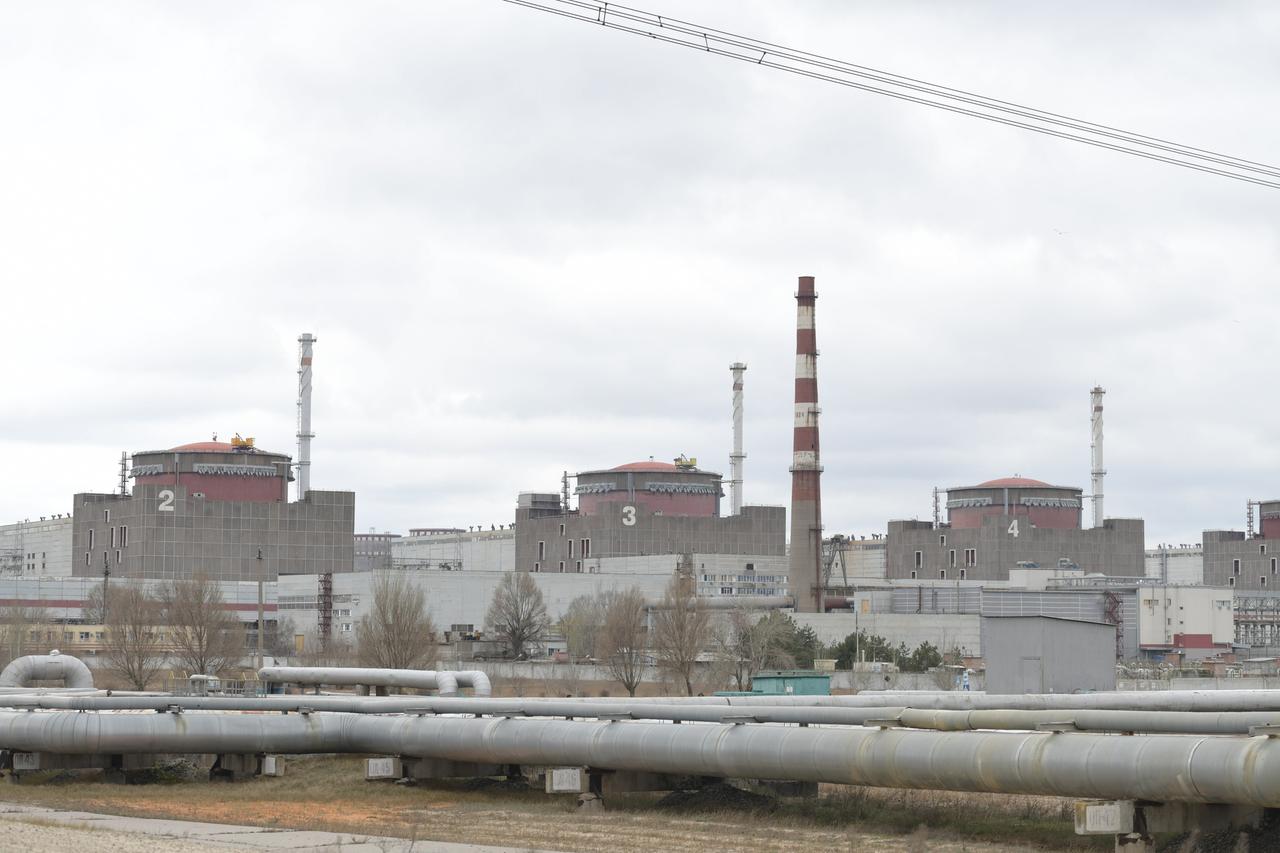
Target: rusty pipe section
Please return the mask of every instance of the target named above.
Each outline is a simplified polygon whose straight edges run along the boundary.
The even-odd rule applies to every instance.
[[[61,681],[68,689],[92,689],[94,685],[93,675],[87,666],[77,658],[62,654],[55,650],[46,655],[31,655],[15,658],[0,673],[0,688],[28,688],[38,681]]]
[[[1175,802],[1203,802],[1280,807],[1280,740],[1267,737],[1240,738],[1164,735],[1130,737],[1084,733],[935,732],[898,729],[824,729],[744,725],[664,725],[635,722],[589,722],[500,718],[390,717],[345,714],[292,716],[170,714],[134,715],[63,713],[0,713],[0,749],[71,754],[279,752],[292,754],[330,752],[389,754],[479,763],[569,766],[728,778],[764,778],[892,787]]]
[[[422,689],[436,689],[441,696],[455,696],[459,687],[471,687],[476,697],[490,696],[491,684],[486,673],[479,671],[444,671],[341,667],[299,667],[273,666],[261,668],[258,674],[260,681],[268,682],[313,685],[413,688]]]

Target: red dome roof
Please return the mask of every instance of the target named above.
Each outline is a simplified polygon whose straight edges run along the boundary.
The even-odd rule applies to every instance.
[[[1045,487],[1054,488],[1048,483],[1034,479],[1019,477],[1008,477],[996,479],[981,483],[975,488],[990,488],[1003,487],[1014,488],[1019,487],[1028,488]]]
[[[633,472],[666,472],[678,470],[676,464],[661,462],[653,460],[646,460],[626,464],[610,469],[611,471],[620,472],[632,471]]]
[[[213,441],[204,441],[186,444],[172,448],[170,452],[223,452],[227,453],[234,452],[235,448],[229,443]]]

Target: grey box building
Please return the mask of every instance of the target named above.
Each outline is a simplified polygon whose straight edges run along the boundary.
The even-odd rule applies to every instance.
[[[173,580],[203,574],[217,581],[275,580],[280,574],[316,574],[348,572],[353,568],[354,492],[311,490],[302,501],[288,502],[289,457],[256,450],[249,441],[236,443],[203,442],[167,450],[133,454],[133,494],[77,494],[74,499],[72,539],[73,575],[101,577],[106,569],[115,577]]]
[[[990,694],[1065,693],[1114,690],[1116,686],[1115,667],[1116,634],[1114,625],[1042,616],[1020,617],[985,617],[981,619],[982,648],[986,666],[986,691]]]

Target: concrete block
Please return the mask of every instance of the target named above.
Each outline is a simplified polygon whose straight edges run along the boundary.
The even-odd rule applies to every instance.
[[[285,775],[285,761],[283,756],[273,755],[267,755],[262,758],[261,765],[261,776],[281,777]]]
[[[1134,832],[1136,810],[1134,801],[1080,801],[1075,804],[1075,834],[1086,835],[1100,834],[1115,835]]]
[[[389,756],[366,759],[366,769],[365,776],[366,780],[397,780],[403,777],[403,766],[400,758]]]
[[[545,782],[545,789],[547,794],[564,793],[586,793],[589,789],[589,776],[585,769],[580,767],[550,767],[546,769]]]

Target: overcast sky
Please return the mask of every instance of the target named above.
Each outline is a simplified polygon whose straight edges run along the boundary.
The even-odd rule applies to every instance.
[[[355,490],[358,530],[510,522],[519,490],[557,491],[560,473],[686,453],[728,476],[731,361],[746,361],[747,502],[788,502],[796,275],[817,276],[825,520],[829,532],[871,534],[892,518],[929,517],[932,490],[1016,473],[1088,489],[1090,386],[1106,386],[1107,515],[1146,518],[1148,542],[1197,542],[1203,528],[1243,527],[1246,499],[1279,497],[1280,192],[1063,142],[572,22],[495,0],[306,3],[9,3],[0,8],[0,306],[4,393],[0,400],[0,522],[70,511],[73,492],[112,490],[119,454],[241,432],[268,449],[294,453],[296,336],[316,333],[313,488]],[[979,4],[655,0],[645,8],[795,47],[1253,159],[1280,160],[1280,7],[1273,3]]]

